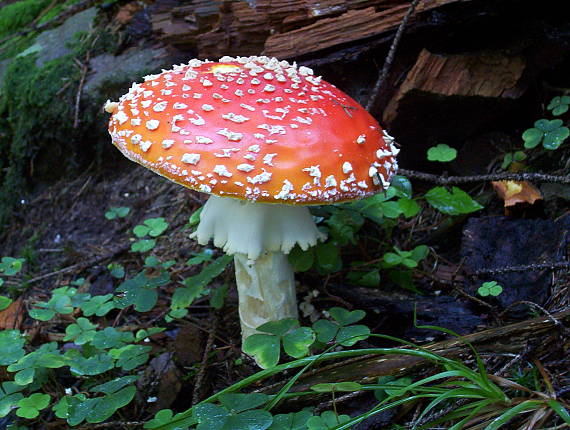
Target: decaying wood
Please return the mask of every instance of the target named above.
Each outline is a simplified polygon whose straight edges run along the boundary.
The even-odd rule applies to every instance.
[[[392,123],[404,98],[413,96],[419,92],[425,95],[431,94],[436,97],[447,96],[480,97],[503,99],[510,99],[517,98],[523,94],[526,86],[520,81],[526,66],[523,58],[516,56],[507,56],[494,52],[463,55],[449,55],[445,56],[434,54],[424,49],[419,55],[414,65],[404,81],[390,101],[384,111],[384,119],[386,123]]]
[[[193,4],[153,11],[151,18],[153,30],[163,40],[174,45],[196,48],[199,58],[215,58],[225,55],[239,55],[262,54],[284,58],[288,58],[311,53],[343,44],[381,35],[396,29],[409,8],[411,2],[403,0],[259,0],[254,3],[236,0],[222,2],[214,0],[196,0]],[[474,0],[425,0],[418,3],[417,14],[453,3],[465,2]]]
[[[547,316],[482,331],[464,336],[462,339],[453,339],[425,345],[424,349],[448,358],[455,358],[469,355],[471,351],[465,343],[471,343],[479,353],[503,354],[508,353],[520,354],[529,344],[539,341],[544,342],[549,338],[555,339],[570,326],[570,308],[562,312]],[[364,384],[369,383],[376,383],[378,377],[391,375],[398,376],[415,371],[429,363],[426,360],[418,357],[402,355],[379,355],[352,359],[319,369],[301,377],[299,383],[295,385],[292,391],[305,391],[315,384],[329,382],[353,381]],[[274,391],[276,387],[268,387],[270,391]]]

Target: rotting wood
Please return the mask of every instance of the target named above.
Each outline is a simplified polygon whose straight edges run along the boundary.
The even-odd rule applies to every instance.
[[[493,52],[464,55],[451,55],[445,56],[434,54],[424,49],[419,54],[415,64],[409,72],[404,81],[392,98],[384,111],[384,121],[391,124],[396,116],[399,107],[405,97],[411,97],[418,92],[425,94],[432,94],[437,97],[444,96],[482,97],[502,99],[512,99],[520,97],[527,87],[520,81],[527,64],[522,57],[514,56],[508,56]]]
[[[196,48],[199,58],[215,58],[225,55],[241,55],[262,54],[284,58],[289,58],[356,41],[389,33],[397,28],[410,6],[409,0],[258,0],[253,7],[247,2],[235,0],[222,2],[218,1],[199,0],[189,5],[154,11],[151,17],[153,29],[160,39],[176,46],[190,46]],[[450,4],[466,2],[475,0],[423,0],[418,4],[417,14]]]
[[[556,336],[560,330],[567,331],[570,324],[570,308],[561,312],[500,327],[493,328],[463,336],[460,340],[455,338],[427,345],[423,345],[423,349],[447,358],[455,358],[470,355],[471,351],[467,343],[471,344],[480,353],[491,353],[495,354],[514,353],[521,353],[527,345],[540,340],[544,341],[549,336]],[[295,392],[309,390],[311,386],[320,383],[350,381],[358,382],[363,384],[376,383],[378,377],[391,375],[400,376],[417,370],[431,362],[419,357],[403,355],[376,355],[351,359],[321,368],[303,375],[291,391]],[[276,384],[259,391],[270,393],[277,391],[283,384]]]

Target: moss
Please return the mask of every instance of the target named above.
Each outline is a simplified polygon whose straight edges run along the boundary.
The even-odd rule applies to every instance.
[[[0,39],[23,28],[30,23],[47,7],[51,4],[51,0],[22,0],[11,4],[0,9]]]
[[[48,22],[54,18],[62,12],[67,8],[75,4],[80,2],[82,0],[68,0],[63,3],[55,6],[50,9],[38,20],[38,24],[42,24]]]
[[[48,152],[62,153],[64,149],[71,149],[73,138],[76,132],[65,118],[73,118],[73,101],[79,77],[79,69],[74,66],[71,58],[65,57],[47,63],[41,68],[35,67],[35,55],[15,58],[7,68],[0,98],[0,157],[2,164],[3,173],[0,177],[2,184],[0,188],[0,224],[3,224],[20,190],[24,189],[30,166],[29,161],[34,160],[40,150],[54,148]],[[60,169],[62,166],[44,166],[48,169]],[[61,146],[60,142],[68,142]]]
[[[74,128],[75,103],[81,72],[75,63],[75,58],[83,59],[88,48],[93,57],[107,50],[114,39],[107,37],[98,37],[94,45],[95,33],[77,33],[69,43],[73,49],[70,54],[48,62],[38,68],[35,53],[13,58],[4,73],[4,81],[0,87],[0,229],[5,225],[20,195],[35,183],[54,180],[77,172],[79,168],[91,165],[98,160],[103,142],[107,143],[106,122],[101,107],[107,97],[114,96],[106,90],[104,96],[83,97],[80,107],[80,127]],[[124,87],[116,92],[120,94],[124,92]]]

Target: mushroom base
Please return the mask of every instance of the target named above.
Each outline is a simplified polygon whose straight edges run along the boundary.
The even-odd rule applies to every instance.
[[[264,252],[276,252],[289,253],[294,246],[298,245],[304,250],[316,244],[318,240],[323,240],[327,237],[319,231],[307,207],[277,204],[257,203],[212,195],[204,205],[200,218],[200,222],[197,231],[190,236],[197,239],[198,243],[205,245],[212,238],[215,246],[221,248],[228,254],[245,254],[251,260],[258,259]]]
[[[275,253],[266,253],[254,261],[243,254],[235,254],[234,259],[239,302],[239,312],[243,339],[257,332],[256,328],[265,323],[288,318],[298,318],[297,304],[295,292],[294,274],[285,254],[279,252]]]

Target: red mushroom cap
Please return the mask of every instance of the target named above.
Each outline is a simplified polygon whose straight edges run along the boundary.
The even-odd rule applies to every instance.
[[[133,84],[129,92],[109,108],[113,111],[109,126],[113,142],[125,156],[176,182],[192,189],[221,196],[261,202],[293,204],[316,204],[349,200],[369,196],[385,188],[397,167],[395,156],[398,151],[392,139],[362,106],[334,86],[314,76],[311,69],[266,57],[225,57],[216,62],[194,60],[157,75],[147,76],[143,84]]]

